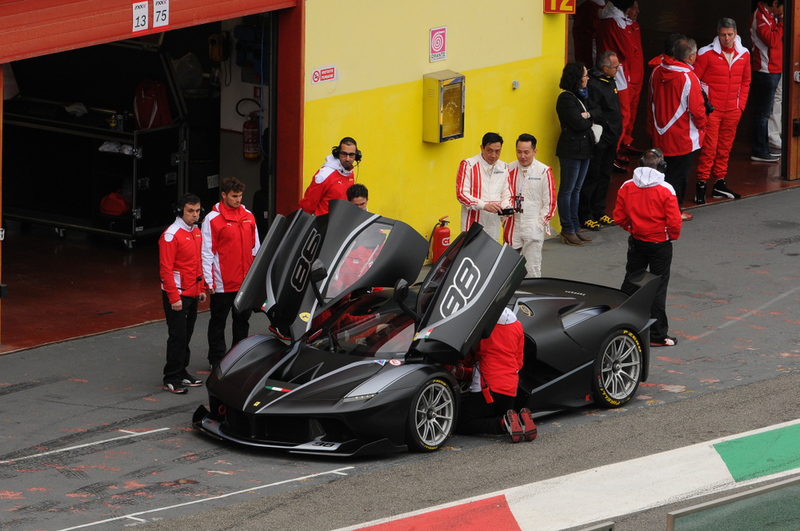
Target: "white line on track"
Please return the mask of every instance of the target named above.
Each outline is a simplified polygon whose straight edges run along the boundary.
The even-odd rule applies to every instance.
[[[68,531],[90,527],[95,525],[127,519],[143,522],[146,521],[136,517],[142,515],[154,513],[168,510],[217,500],[245,493],[251,493],[256,491],[289,483],[302,481],[330,474],[347,475],[343,471],[354,469],[355,467],[350,466],[341,468],[277,482],[232,492],[217,496],[149,510],[93,522],[88,523],[59,530],[60,531]]]
[[[129,435],[122,436],[95,442],[49,451],[31,455],[4,461],[0,461],[0,464],[10,464],[25,460],[69,451],[82,448],[103,444],[113,441],[121,440],[150,434],[171,429],[166,427],[143,432],[139,432],[137,433],[124,430],[118,430],[125,433],[129,433]]]
[[[699,335],[700,338],[709,336],[716,331],[727,327],[742,321],[755,314],[767,308],[782,299],[800,290],[800,286],[799,286],[782,294],[774,298],[761,306],[742,315],[734,319],[727,321],[715,328]]]

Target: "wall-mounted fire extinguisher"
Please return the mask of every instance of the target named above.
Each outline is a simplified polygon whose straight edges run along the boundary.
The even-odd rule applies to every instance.
[[[431,249],[431,263],[435,263],[444,252],[450,244],[450,230],[446,225],[450,222],[446,219],[450,216],[443,216],[433,228],[429,242],[429,246]]]
[[[261,110],[253,111],[246,115],[239,111],[239,105],[245,101],[250,101],[260,105],[259,101],[249,98],[244,98],[237,102],[236,109],[237,114],[247,119],[243,124],[243,155],[246,160],[257,160],[260,156],[260,126]]]

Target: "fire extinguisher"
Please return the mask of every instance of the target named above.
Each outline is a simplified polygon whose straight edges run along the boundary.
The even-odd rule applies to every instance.
[[[431,246],[431,263],[436,263],[441,256],[450,244],[450,230],[447,226],[449,222],[447,219],[450,216],[443,216],[433,228],[429,242],[429,246]]]
[[[261,113],[259,101],[251,98],[243,98],[236,103],[236,111],[239,116],[246,117],[243,127],[243,155],[246,160],[257,160],[260,156],[260,115]],[[253,111],[246,115],[239,110],[239,107],[245,100],[259,105],[259,110]]]
[[[246,160],[255,160],[260,157],[259,134],[259,111],[253,111],[248,116],[243,125],[243,155]]]

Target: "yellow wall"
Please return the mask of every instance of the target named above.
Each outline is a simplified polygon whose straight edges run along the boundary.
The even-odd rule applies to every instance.
[[[505,140],[502,160],[514,161],[514,142],[519,133],[530,132],[539,139],[539,160],[553,167],[557,177],[558,165],[554,153],[559,131],[555,108],[559,80],[564,61],[565,15],[543,15],[541,1],[509,0],[501,3],[409,0],[402,3],[356,1],[345,4],[323,0],[307,0],[306,80],[304,185],[308,184],[330,150],[343,135],[356,138],[364,158],[357,170],[357,180],[370,189],[370,210],[409,223],[427,237],[439,216],[450,215],[452,234],[459,232],[460,206],[455,197],[455,177],[460,160],[478,154],[482,135],[490,130],[501,134]],[[465,138],[438,144],[422,142],[422,75],[448,68],[466,76]],[[447,60],[429,63],[428,44],[430,28],[448,26]],[[311,72],[316,68],[335,64],[339,70],[339,81],[311,85]],[[512,90],[513,80],[519,81],[520,89]]]

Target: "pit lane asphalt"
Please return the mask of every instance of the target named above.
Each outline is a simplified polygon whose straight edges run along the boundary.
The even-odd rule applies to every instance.
[[[675,245],[668,304],[671,327],[679,338],[678,347],[652,350],[651,377],[625,409],[608,411],[589,408],[540,419],[540,438],[530,444],[512,445],[493,437],[454,437],[442,451],[429,455],[406,454],[351,460],[301,457],[239,448],[202,437],[189,428],[192,411],[206,400],[204,388],[191,389],[189,395],[172,395],[159,390],[166,328],[162,322],[0,356],[0,414],[3,445],[0,454],[0,524],[6,529],[113,529],[160,520],[146,529],[262,529],[267,526],[291,529],[333,529],[516,486],[799,418],[800,316],[797,303],[800,296],[800,224],[797,217],[798,190],[784,191],[692,209],[695,219],[684,224],[682,237]],[[543,274],[618,287],[623,276],[627,234],[617,227],[590,234],[596,241],[579,249],[551,240],[544,245]],[[618,520],[617,529],[664,529],[666,509],[657,509]],[[207,313],[198,319],[190,370],[202,371]],[[253,333],[265,330],[265,319],[253,316]],[[608,485],[609,504],[614,500],[614,485]],[[139,513],[130,519],[105,520]]]

